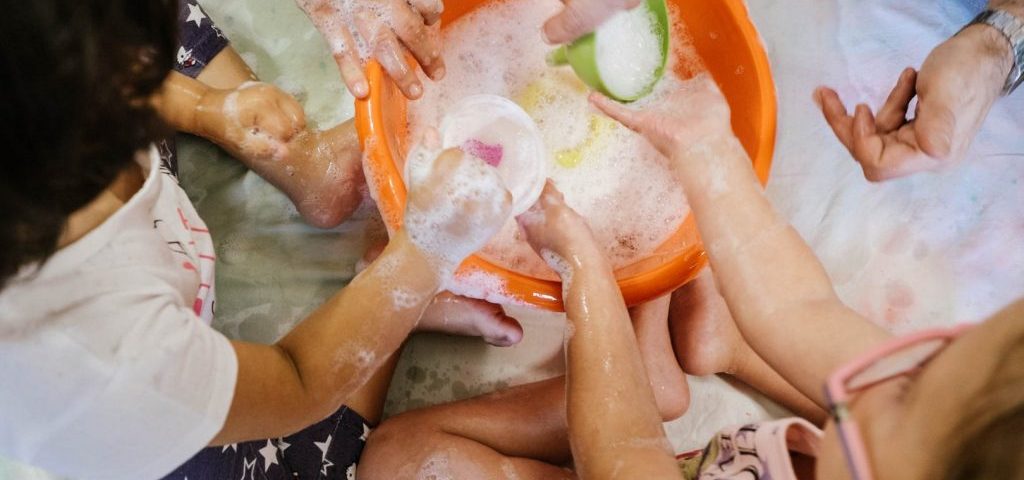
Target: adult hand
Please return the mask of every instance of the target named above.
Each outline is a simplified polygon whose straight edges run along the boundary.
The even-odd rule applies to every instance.
[[[415,71],[406,61],[406,56],[411,53],[425,73],[435,81],[443,77],[445,70],[441,57],[440,18],[443,7],[442,0],[295,0],[327,41],[347,88],[356,98],[365,98],[369,93],[369,87],[363,71],[363,63],[371,57],[377,60],[407,98],[416,99],[422,95],[423,87]]]
[[[562,10],[547,21],[543,27],[543,33],[548,43],[555,44],[567,43],[591,32],[612,16],[620,11],[630,9],[639,5],[640,0],[564,0],[565,4]]]
[[[861,165],[866,178],[871,181],[881,181],[921,171],[934,170],[960,161],[1000,93],[1012,64],[1009,42],[997,30],[985,25],[973,25],[931,51],[918,73],[911,68],[904,70],[894,88],[876,116],[866,104],[857,105],[854,115],[850,116],[834,90],[822,86],[815,91],[815,99],[819,104],[827,121],[839,139]],[[916,95],[918,102],[914,116],[908,119],[909,104]]]

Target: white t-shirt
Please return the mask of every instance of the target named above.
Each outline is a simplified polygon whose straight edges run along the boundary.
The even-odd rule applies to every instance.
[[[209,327],[214,305],[214,254],[210,234],[172,175],[163,168],[154,147],[142,169],[147,177],[143,186],[122,208],[89,234],[54,254],[40,269],[24,269],[0,294],[0,454],[73,478],[142,480],[162,477],[203,449],[223,426],[233,395],[238,363],[228,339]]]

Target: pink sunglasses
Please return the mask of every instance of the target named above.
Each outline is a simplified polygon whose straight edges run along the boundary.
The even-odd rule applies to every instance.
[[[857,394],[871,387],[892,379],[917,372],[926,364],[933,359],[955,339],[971,328],[970,323],[946,329],[933,329],[894,339],[866,352],[837,370],[826,381],[825,392],[830,411],[836,424],[853,480],[873,480],[873,473],[861,434],[848,408],[849,401]]]

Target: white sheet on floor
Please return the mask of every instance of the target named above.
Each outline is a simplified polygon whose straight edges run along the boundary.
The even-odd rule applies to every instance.
[[[992,112],[964,165],[949,171],[876,185],[865,182],[858,167],[834,138],[810,98],[819,83],[836,87],[852,107],[857,100],[878,106],[904,66],[919,66],[930,50],[981,10],[983,1],[935,2],[924,0],[758,0],[750,3],[751,15],[760,30],[772,63],[779,97],[779,136],[768,194],[820,256],[841,295],[852,307],[895,332],[982,318],[1024,293],[1024,108],[1024,90],[1000,102]],[[219,314],[227,331],[246,338],[273,339],[348,278],[360,244],[362,219],[328,234],[303,227],[286,200],[252,174],[240,171],[221,155],[219,165],[199,170],[206,179],[200,210],[218,239],[219,256],[238,261],[218,267]],[[467,340],[428,335],[412,340],[398,368],[388,401],[389,412],[470,396],[502,386],[546,377],[561,371],[561,319],[554,315],[522,315],[527,328],[523,344],[513,349],[495,349]],[[308,25],[303,23],[289,0],[208,0],[203,3],[261,75],[300,95],[320,125],[331,125],[351,112],[336,80],[329,80],[332,66]],[[726,425],[782,414],[779,410],[713,377],[693,380],[690,412],[667,427],[679,451],[702,447],[714,432]],[[213,155],[211,148],[186,147],[187,162],[203,162]],[[20,468],[0,464],[0,478],[30,478]],[[301,255],[301,265],[290,264],[294,255]]]

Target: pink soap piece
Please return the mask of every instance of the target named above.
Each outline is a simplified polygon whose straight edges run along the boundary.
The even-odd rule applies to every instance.
[[[488,144],[476,139],[469,139],[462,145],[462,149],[467,153],[482,160],[493,167],[498,167],[502,161],[503,157],[503,146],[500,144]]]

